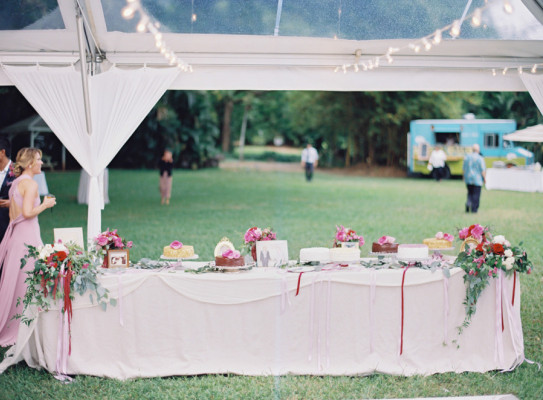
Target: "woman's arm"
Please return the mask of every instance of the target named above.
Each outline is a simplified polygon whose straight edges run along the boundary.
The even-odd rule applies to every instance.
[[[56,198],[44,198],[43,202],[35,208],[33,203],[38,195],[38,184],[33,180],[25,180],[19,184],[18,188],[23,196],[23,201],[22,214],[24,218],[30,218],[34,217],[38,215],[46,209],[53,207],[56,203]]]

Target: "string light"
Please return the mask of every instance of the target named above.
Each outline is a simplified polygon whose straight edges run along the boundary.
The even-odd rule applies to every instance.
[[[461,25],[459,20],[455,20],[452,24],[452,26],[449,32],[449,34],[452,36],[450,37],[456,38],[460,35],[461,29]]]
[[[159,29],[161,25],[158,21],[152,21],[152,17],[148,14],[141,4],[140,0],[126,0],[126,6],[122,8],[121,13],[122,17],[128,20],[133,18],[138,11],[141,18],[136,26],[136,31],[140,33],[150,32],[153,36],[155,40],[155,46],[165,58],[171,66],[176,64],[183,71],[187,71],[192,72],[192,67],[176,56],[174,51],[168,48]],[[196,21],[196,14],[192,11],[191,18],[192,22]]]
[[[481,25],[482,21],[482,11],[480,8],[476,8],[478,9],[475,9],[471,20],[471,23],[473,27],[478,27]]]
[[[496,76],[496,70],[494,67],[492,70],[492,75],[495,76]]]
[[[442,39],[442,31],[438,29],[435,33],[434,36],[433,41],[434,45],[439,45],[441,43]]]
[[[432,46],[429,41],[425,38],[423,38],[422,41],[422,43],[426,51],[429,51],[430,50]]]
[[[522,66],[520,66],[517,68],[518,72],[519,75],[523,74],[523,70]]]
[[[507,75],[506,74],[508,70],[508,67],[505,67],[502,72],[503,75]]]
[[[508,14],[512,14],[513,12],[513,8],[509,0],[504,0],[504,4],[503,7],[504,11]]]
[[[531,73],[534,74],[536,73],[537,69],[537,64],[534,64],[532,68],[531,69]]]

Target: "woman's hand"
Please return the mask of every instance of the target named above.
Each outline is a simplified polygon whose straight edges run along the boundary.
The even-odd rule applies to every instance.
[[[56,198],[54,197],[45,196],[43,200],[42,205],[46,208],[51,208],[56,205]]]

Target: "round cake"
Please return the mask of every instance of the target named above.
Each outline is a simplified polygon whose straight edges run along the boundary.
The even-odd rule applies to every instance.
[[[453,246],[452,245],[451,241],[445,239],[429,238],[428,238],[423,240],[423,244],[427,245],[430,249],[441,249],[450,248]]]
[[[220,256],[216,256],[215,259],[215,265],[221,267],[229,267],[244,266],[245,262],[243,257],[235,258],[228,258]]]
[[[398,247],[398,251],[397,256],[401,259],[409,259],[413,260],[420,259],[424,259],[429,257],[429,253],[428,246],[424,244],[400,244]]]
[[[300,263],[315,262],[326,263],[330,262],[330,249],[321,247],[315,247],[311,248],[302,248],[300,251]]]
[[[165,246],[163,249],[163,256],[167,258],[188,258],[194,256],[194,250],[193,246],[183,245],[179,248],[173,248],[169,245],[170,246]]]
[[[353,263],[360,261],[360,250],[357,248],[352,248],[338,247],[329,249],[330,257],[331,261],[342,264]]]
[[[398,251],[398,244],[396,243],[386,243],[380,244],[376,242],[372,242],[372,252],[377,253],[397,253]]]

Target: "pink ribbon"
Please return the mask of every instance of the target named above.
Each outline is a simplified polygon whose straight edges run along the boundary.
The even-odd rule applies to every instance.
[[[122,302],[123,296],[123,289],[121,277],[120,275],[117,276],[118,284],[118,296],[119,316],[119,321],[120,325],[124,327],[123,308],[123,300]]]
[[[444,305],[443,308],[443,327],[444,343],[448,343],[448,328],[449,306],[449,298],[448,294],[449,284],[449,279],[443,272],[443,295],[444,293],[443,300]]]
[[[504,361],[503,346],[503,322],[502,301],[503,279],[503,271],[500,269],[498,272],[498,276],[496,281],[495,298],[495,361],[498,361],[499,365],[502,366]]]
[[[375,325],[374,306],[375,302],[376,282],[376,272],[375,268],[371,268],[370,273],[370,292],[369,307],[370,327],[369,325],[370,330],[369,335],[370,333],[369,341],[370,353],[373,353],[374,349],[374,335]]]

